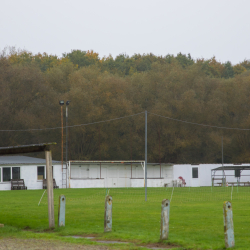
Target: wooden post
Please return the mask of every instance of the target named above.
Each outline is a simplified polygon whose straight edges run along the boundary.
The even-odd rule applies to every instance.
[[[107,232],[112,231],[112,196],[107,195],[105,199],[105,206],[104,223],[104,232]]]
[[[66,197],[64,195],[60,195],[59,198],[58,216],[58,227],[63,226],[65,226],[65,213]]]
[[[170,208],[170,201],[168,199],[164,199],[162,202],[161,207],[161,233],[160,238],[161,240],[165,240],[168,239],[169,229],[169,224]]]
[[[234,247],[235,244],[234,235],[233,216],[232,210],[232,206],[231,202],[227,201],[225,201],[223,205],[224,223],[224,228],[225,244],[226,248]]]
[[[48,209],[49,227],[51,228],[55,227],[54,212],[54,204],[53,189],[53,185],[52,168],[52,155],[51,151],[45,151],[46,163],[46,171],[47,187],[48,205]]]

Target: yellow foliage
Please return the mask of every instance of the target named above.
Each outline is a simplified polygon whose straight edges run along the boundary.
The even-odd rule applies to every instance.
[[[238,64],[234,66],[233,69],[235,75],[237,75],[242,73],[247,70],[246,69],[246,68],[239,64]]]
[[[99,60],[98,56],[99,58],[99,54],[94,52],[93,51],[93,50],[90,51],[89,49],[86,54],[86,56],[92,59]]]

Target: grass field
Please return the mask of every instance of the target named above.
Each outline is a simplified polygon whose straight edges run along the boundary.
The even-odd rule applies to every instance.
[[[170,216],[169,239],[162,244],[172,244],[182,249],[224,249],[223,202],[232,199],[235,239],[236,249],[250,249],[250,233],[249,229],[250,221],[250,187],[233,187],[215,187],[187,188],[148,188],[147,202],[145,202],[144,188],[125,188],[103,189],[99,188],[85,189],[60,189],[54,190],[55,218],[57,224],[58,205],[59,195],[64,194],[66,198],[66,226],[60,229],[56,226],[55,230],[48,231],[47,195],[45,194],[39,206],[38,203],[44,191],[43,190],[0,191],[0,223],[5,224],[5,228],[0,228],[0,237],[41,238],[60,240],[69,242],[73,240],[62,236],[77,235],[95,235],[101,239],[129,241],[135,245],[118,246],[119,249],[137,249],[136,244],[151,244],[159,242],[160,234],[161,203],[162,199],[171,199],[170,208]],[[109,233],[104,233],[104,200],[107,193],[113,197],[113,230]],[[77,243],[96,244],[86,239],[73,239]]]

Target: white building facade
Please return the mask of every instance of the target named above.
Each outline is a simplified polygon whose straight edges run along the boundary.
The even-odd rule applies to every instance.
[[[180,165],[173,165],[173,180],[177,180],[179,176],[180,176],[185,179],[186,185],[187,186],[193,187],[210,186],[212,185],[212,170],[218,168],[222,166],[221,164],[199,164],[195,165],[189,164],[182,164]],[[237,183],[237,178],[235,175],[235,170],[229,170],[225,171],[224,172],[225,178],[227,183],[233,182]],[[240,182],[246,182],[250,181],[250,170],[243,170],[241,173]],[[215,181],[214,179],[214,185],[217,185],[222,182],[223,175],[223,171],[220,170],[215,172],[217,177]],[[239,165],[235,165],[235,168],[240,167],[240,168],[244,168],[244,166],[249,166],[249,164],[241,164]],[[224,164],[225,167],[230,166],[232,166],[232,164]]]
[[[0,156],[0,190],[11,190],[11,179],[24,179],[25,185],[29,189],[43,189],[43,179],[46,179],[46,160],[38,158],[23,156],[16,155],[12,156],[8,155],[9,156]],[[58,161],[52,161],[52,173],[57,185],[60,189],[62,186],[62,164]]]
[[[71,188],[99,188],[144,187],[145,183],[145,161],[118,161],[98,161],[69,161],[67,167],[67,174],[62,175],[62,166],[60,161],[52,161],[52,165],[53,177],[56,181],[56,185],[60,188],[64,187]],[[147,163],[147,187],[160,187],[185,186],[189,187],[212,186],[212,178],[211,171],[221,166],[221,164],[200,164],[196,165],[188,164],[175,164],[177,165],[162,163]],[[32,157],[13,155],[15,156],[11,156],[0,156],[0,190],[11,190],[11,179],[24,179],[25,185],[29,189],[43,189],[43,179],[46,179],[46,160]],[[226,178],[226,182],[235,182],[239,181],[235,174],[234,170],[225,171]],[[250,169],[241,171],[240,182],[250,182]],[[222,181],[223,172],[220,170],[216,172],[216,177],[214,181],[214,185],[219,185]],[[242,168],[250,164],[240,164]],[[232,166],[232,164],[224,164],[224,166]],[[185,181],[181,182],[179,177]],[[66,181],[66,185],[62,185]],[[64,169],[66,168],[64,164]]]
[[[110,162],[101,161],[103,162],[77,161],[69,161],[69,186],[72,188],[87,188],[100,187],[105,188],[110,187],[144,187],[145,179],[145,161],[137,161],[131,162],[127,161],[119,162],[116,161]],[[171,185],[173,177],[173,171],[172,164],[147,164],[147,187],[162,187],[167,185]]]

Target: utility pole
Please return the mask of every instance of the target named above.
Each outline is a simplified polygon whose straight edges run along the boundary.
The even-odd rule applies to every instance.
[[[145,174],[145,201],[147,201],[147,112],[145,109],[145,170],[144,168]]]
[[[61,134],[61,158],[62,170],[63,172],[63,109],[64,101],[60,100],[62,101],[59,101],[59,103],[61,107],[61,129],[62,127]]]
[[[222,186],[224,187],[226,185],[225,180],[225,176],[224,163],[224,159],[223,144],[223,135],[222,137],[222,163],[223,173]]]
[[[70,103],[70,101],[66,101],[66,163],[67,165],[68,157],[68,107]]]

